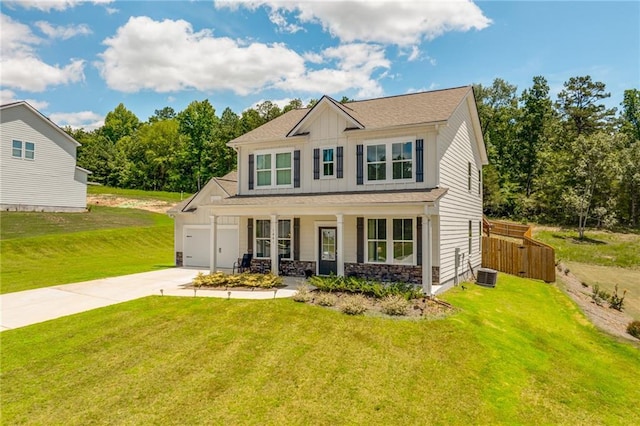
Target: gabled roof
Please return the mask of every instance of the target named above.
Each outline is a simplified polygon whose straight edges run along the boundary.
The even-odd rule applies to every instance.
[[[60,134],[68,141],[74,144],[76,147],[82,145],[69,135],[61,128],[47,117],[28,103],[29,102],[23,101],[18,101],[16,102],[0,105],[0,111],[21,106],[25,107],[46,123],[56,130]]]
[[[296,132],[307,122],[313,119],[318,104],[329,105],[342,115],[348,117],[347,122],[358,123],[353,128],[358,129],[375,130],[412,125],[444,123],[448,120],[463,100],[472,90],[472,85],[455,88],[409,94],[359,101],[350,102],[342,104],[329,97],[325,96],[312,108],[299,109],[290,111],[263,125],[229,142],[230,145],[281,140],[297,136]]]
[[[237,195],[237,171],[232,171],[222,177],[214,177],[197,193],[175,205],[166,212],[169,214],[173,214],[183,212],[191,212],[196,210],[199,204],[205,204],[202,199],[204,195],[211,192],[212,187],[218,187],[227,195],[222,198],[231,197]]]

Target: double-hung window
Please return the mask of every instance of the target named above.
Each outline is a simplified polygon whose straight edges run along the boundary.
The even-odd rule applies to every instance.
[[[414,222],[412,218],[395,218],[391,219],[377,218],[367,219],[367,262],[374,263],[414,264]]]
[[[35,144],[32,142],[24,142],[17,140],[12,140],[12,157],[31,160],[35,160]]]
[[[271,258],[271,223],[270,219],[257,219],[256,222],[255,236],[256,258]],[[284,259],[292,259],[292,224],[290,219],[282,219],[278,220],[277,231],[277,245],[278,255]]]
[[[335,173],[335,163],[334,148],[323,148],[321,151],[322,155],[321,159],[322,165],[321,163],[322,171],[322,177],[334,177]]]
[[[258,187],[289,186],[292,184],[292,152],[275,152],[256,154],[256,181]]]
[[[413,168],[414,152],[413,154],[414,144],[413,139],[409,140],[381,141],[366,145],[366,181],[376,183],[403,180],[405,181],[414,179]]]

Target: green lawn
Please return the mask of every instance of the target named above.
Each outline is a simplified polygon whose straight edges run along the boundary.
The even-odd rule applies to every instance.
[[[156,191],[150,191],[130,189],[115,188],[111,187],[96,185],[88,185],[87,190],[88,194],[96,195],[101,194],[111,195],[128,198],[145,200],[149,199],[176,203],[187,198],[192,194],[188,193]]]
[[[2,370],[1,405],[4,424],[328,424],[640,424],[639,347],[617,341],[595,330],[569,299],[554,286],[501,274],[495,290],[471,285],[448,292],[444,298],[461,309],[443,321],[407,321],[368,317],[349,317],[338,312],[285,299],[254,301],[190,298],[150,297],[2,333]]]
[[[89,213],[15,213],[3,212],[0,218],[2,225],[0,248],[2,255],[0,261],[0,292],[4,293],[146,271],[173,266],[173,220],[167,216],[140,210],[102,207],[94,206]]]

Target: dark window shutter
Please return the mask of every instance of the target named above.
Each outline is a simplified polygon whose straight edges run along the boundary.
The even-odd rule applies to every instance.
[[[293,250],[294,260],[299,260],[300,256],[300,218],[294,218],[294,233]]]
[[[320,178],[320,149],[316,147],[313,151],[313,176],[314,180],[316,180]]]
[[[364,217],[357,217],[357,263],[364,263]]]
[[[424,182],[424,143],[423,139],[417,139],[416,142],[416,182]]]
[[[249,253],[253,253],[253,234],[254,236],[253,227],[253,218],[248,218],[247,239],[247,252]]]
[[[416,247],[417,265],[422,265],[422,219],[421,217],[417,217],[416,226],[416,237],[417,235]]]
[[[248,172],[249,176],[248,181],[248,187],[249,191],[254,189],[254,154],[250,154],[249,157],[248,162],[249,160],[248,168]]]
[[[342,146],[338,146],[337,149],[336,156],[337,164],[337,168],[336,177],[340,179],[341,178],[343,178],[343,152],[344,150]]]
[[[294,187],[299,189],[300,185],[300,150],[295,150],[294,153]]]
[[[357,185],[363,185],[363,146],[364,145],[360,144],[356,146],[356,157],[357,163],[356,167],[357,177]]]

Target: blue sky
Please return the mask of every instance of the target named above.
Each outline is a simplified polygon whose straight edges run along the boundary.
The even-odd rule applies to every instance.
[[[607,106],[619,106],[625,89],[640,88],[640,2],[531,2],[513,1],[367,2],[268,0],[236,1],[205,1],[15,0],[1,3],[0,102],[27,100],[58,124],[91,129],[101,125],[105,115],[121,102],[143,120],[167,105],[180,112],[193,100],[209,99],[219,115],[227,106],[238,113],[266,99],[283,105],[295,97],[306,101],[325,95],[361,99],[480,83],[488,86],[496,76],[518,86],[518,93],[530,86],[534,75],[546,76],[554,97],[570,77],[586,75],[605,83],[612,95]]]

